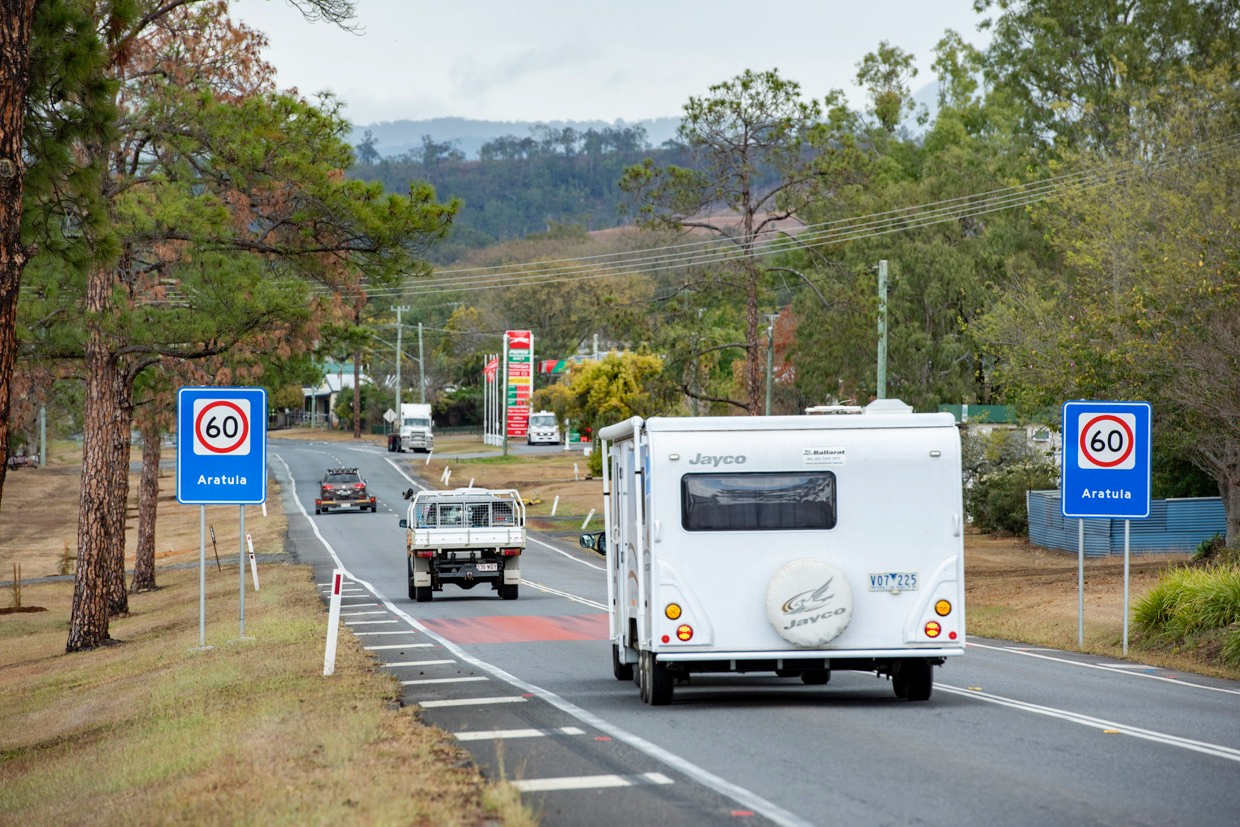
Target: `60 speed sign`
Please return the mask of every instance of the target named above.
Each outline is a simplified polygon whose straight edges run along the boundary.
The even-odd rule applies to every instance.
[[[1083,412],[1078,415],[1079,451],[1077,458],[1078,467],[1089,469],[1111,469],[1122,470],[1134,468],[1136,459],[1135,446],[1136,416],[1130,413],[1114,412]]]
[[[250,403],[247,398],[227,399],[206,399],[200,398],[193,401],[193,439],[194,453],[200,455],[222,455],[243,456],[250,454],[250,434],[251,430]]]

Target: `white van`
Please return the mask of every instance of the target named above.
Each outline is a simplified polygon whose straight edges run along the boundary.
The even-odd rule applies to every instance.
[[[581,536],[581,545],[606,553],[614,677],[636,680],[643,700],[655,706],[671,703],[674,686],[701,672],[770,672],[814,685],[827,683],[833,670],[863,670],[890,677],[896,697],[924,701],[932,695],[933,667],[965,651],[961,441],[951,414],[918,414],[899,400],[880,400],[852,413],[776,417],[634,418],[599,430],[604,452],[605,532]]]

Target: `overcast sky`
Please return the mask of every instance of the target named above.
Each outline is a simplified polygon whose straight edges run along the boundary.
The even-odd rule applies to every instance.
[[[883,40],[915,55],[919,69],[913,89],[934,81],[931,50],[949,27],[979,47],[988,41],[976,28],[979,19],[971,0],[790,0],[775,5],[743,0],[626,0],[548,0],[522,3],[509,0],[357,0],[359,35],[325,23],[308,24],[285,0],[233,0],[231,15],[269,36],[268,60],[277,68],[279,88],[297,87],[304,96],[330,89],[347,102],[346,116],[356,125],[405,119],[418,120],[440,117],[519,121],[594,120],[635,122],[665,116],[681,116],[684,102],[745,71],[778,68],[781,77],[799,82],[804,96],[820,98],[832,88],[843,88],[856,108],[864,102],[854,83],[858,62]]]

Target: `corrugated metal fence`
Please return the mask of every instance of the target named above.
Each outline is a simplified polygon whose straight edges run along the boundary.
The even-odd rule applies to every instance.
[[[1129,546],[1131,553],[1193,553],[1202,542],[1226,531],[1225,510],[1219,497],[1151,500],[1149,518],[1131,520]],[[1060,491],[1028,491],[1027,500],[1030,541],[1039,546],[1076,552],[1079,546],[1078,519],[1062,517]],[[1086,557],[1103,557],[1109,555],[1122,555],[1124,550],[1124,519],[1085,519],[1084,548]]]

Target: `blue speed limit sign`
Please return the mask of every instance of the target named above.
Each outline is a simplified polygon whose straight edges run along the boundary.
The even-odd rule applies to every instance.
[[[265,500],[266,466],[266,391],[260,388],[217,387],[184,387],[178,391],[177,458],[177,499],[184,504],[258,504]]]
[[[1149,516],[1152,442],[1150,405],[1143,402],[1070,401],[1063,405],[1062,514],[1067,517],[1143,518]]]

